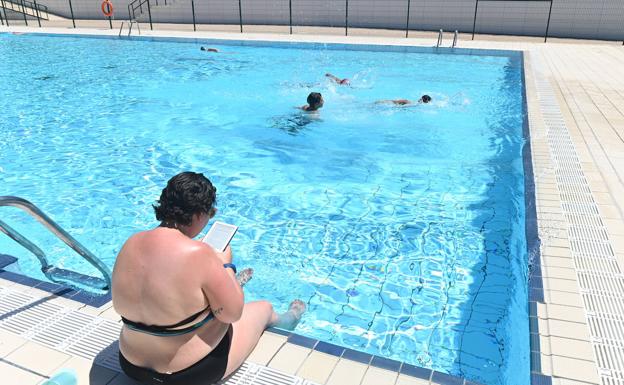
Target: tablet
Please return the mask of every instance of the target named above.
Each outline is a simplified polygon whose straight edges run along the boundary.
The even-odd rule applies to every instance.
[[[224,252],[227,247],[235,234],[238,228],[237,226],[216,221],[209,230],[205,237],[201,240],[213,247],[216,251],[220,252]]]

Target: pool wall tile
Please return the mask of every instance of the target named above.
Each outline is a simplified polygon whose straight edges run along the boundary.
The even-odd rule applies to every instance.
[[[434,371],[431,378],[431,382],[440,385],[463,385],[464,381],[463,379],[458,377],[443,373],[435,371]]]
[[[552,385],[552,377],[539,374],[532,373],[531,376],[531,385]]]
[[[346,359],[369,365],[373,357],[371,354],[361,352],[353,350],[348,349],[343,353],[342,357]]]
[[[340,346],[328,343],[321,341],[319,341],[314,348],[314,350],[328,354],[338,357],[341,357],[343,353],[346,349]]]
[[[537,317],[537,302],[535,301],[530,301],[529,304],[529,316],[532,317]]]
[[[541,352],[540,345],[540,335],[536,333],[530,333],[530,347],[531,351]]]
[[[427,369],[404,363],[400,369],[400,373],[408,375],[414,377],[428,380],[431,378],[433,370]]]
[[[293,344],[312,349],[320,341],[304,336],[295,334],[291,334],[288,338],[288,342]]]
[[[384,369],[392,371],[399,372],[401,367],[401,362],[394,360],[378,356],[373,356],[373,358],[370,363],[371,366],[373,366]]]
[[[292,333],[292,332],[277,328],[273,327],[272,327],[268,329],[267,330],[273,333],[282,335],[287,337],[291,335]]]
[[[34,287],[40,282],[29,277],[19,274],[7,271],[2,270],[0,273],[0,277],[7,280],[27,286]]]
[[[17,260],[17,258],[6,254],[1,254],[0,252],[0,269],[1,269],[7,266],[16,262]]]
[[[530,364],[531,372],[540,373],[541,373],[542,368],[541,367],[541,357],[540,353],[535,351],[531,351],[530,355],[531,359],[530,360]]]

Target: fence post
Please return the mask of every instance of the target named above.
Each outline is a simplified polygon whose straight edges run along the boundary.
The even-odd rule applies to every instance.
[[[238,0],[239,12],[239,18],[240,28],[240,32],[243,33],[243,29],[242,14],[242,7],[241,0]]]
[[[2,3],[2,8],[4,12],[4,17],[6,22],[7,28],[9,25],[10,27],[9,22],[6,12],[6,7],[4,1],[5,0],[0,0],[1,5]]]
[[[150,26],[150,30],[153,30],[152,20],[151,13],[150,0],[147,0],[148,15],[149,19]]]
[[[191,0],[192,11],[193,23],[193,28],[195,32],[196,30],[196,24],[195,13],[194,4],[194,0]]]
[[[23,16],[25,23],[26,26],[28,26],[28,24],[26,14],[24,3],[24,1],[22,0],[19,2],[21,3]]]
[[[292,0],[289,0],[289,21],[290,33],[292,36]]]
[[[552,10],[553,0],[550,0],[550,6],[549,13],[546,30],[544,40],[545,44],[547,41],[549,29],[549,25],[550,23]]]
[[[71,15],[72,20],[73,28],[76,28],[75,20],[73,10],[72,4],[71,0],[68,0],[70,9]]]
[[[2,13],[0,10],[0,19],[1,25],[4,25],[4,19],[2,15]]]
[[[407,13],[406,30],[406,38],[408,38],[409,29],[410,17],[410,12],[411,0],[408,0]]]
[[[345,8],[345,36],[348,36],[348,10],[349,4],[348,0],[344,0],[346,1]]]
[[[479,0],[476,0],[475,6],[475,10],[473,22],[472,39],[473,41],[474,39],[475,34],[476,20],[478,8]]]
[[[33,0],[33,2],[35,9],[35,13],[37,18],[38,26],[41,27],[40,14],[36,0]]]

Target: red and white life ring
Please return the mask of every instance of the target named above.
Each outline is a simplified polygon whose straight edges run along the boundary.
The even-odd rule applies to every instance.
[[[111,0],[104,0],[101,5],[101,9],[103,13],[106,17],[111,17],[113,14],[113,4],[109,1]]]

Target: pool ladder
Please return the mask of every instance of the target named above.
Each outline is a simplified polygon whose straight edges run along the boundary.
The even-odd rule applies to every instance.
[[[103,292],[108,292],[111,287],[111,273],[108,267],[99,259],[94,255],[38,208],[33,204],[25,199],[13,196],[0,196],[0,206],[10,206],[18,208],[24,211],[39,222],[51,232],[90,263],[102,274],[103,278],[95,277],[70,270],[64,269],[51,265],[48,261],[44,252],[37,246],[0,219],[0,231],[8,236],[35,255],[41,264],[41,270],[46,277],[51,281],[58,284],[81,288],[80,285]]]
[[[139,35],[141,35],[140,26],[139,22],[135,19],[130,19],[132,20],[128,20],[128,36],[130,36],[132,31],[133,25],[136,24]],[[124,23],[126,22],[122,21],[119,32],[118,36],[121,37],[122,32],[124,25]]]
[[[436,48],[439,48],[442,44],[443,40],[443,36],[444,32],[443,29],[440,29],[438,35],[437,43],[436,44]],[[455,30],[452,45],[451,44],[450,48],[455,48],[457,44],[458,38],[458,30]]]

